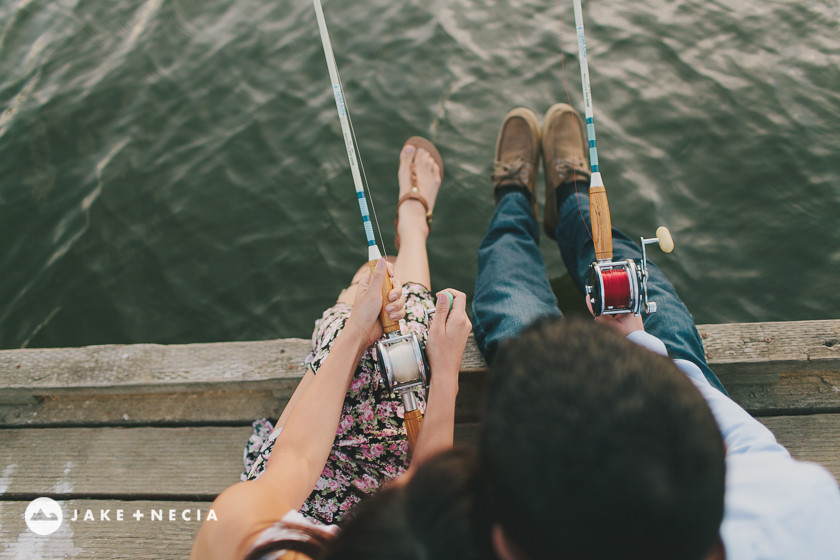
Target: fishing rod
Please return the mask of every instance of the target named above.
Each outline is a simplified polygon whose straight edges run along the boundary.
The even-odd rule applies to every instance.
[[[423,417],[417,398],[418,393],[426,397],[431,375],[425,352],[425,347],[414,333],[402,334],[400,322],[392,320],[385,309],[392,286],[387,273],[382,286],[383,306],[380,317],[384,335],[376,344],[377,352],[376,368],[389,391],[400,396],[404,407],[404,418],[409,446],[413,449],[421,428]],[[350,166],[368,245],[368,260],[371,273],[382,255],[376,242],[364,188],[358,162],[353,130],[322,7],[321,0],[313,0],[315,13]]]
[[[639,315],[642,309],[647,313],[656,313],[656,303],[648,299],[647,285],[648,273],[647,266],[646,245],[657,242],[664,253],[670,253],[675,246],[668,228],[659,226],[653,239],[641,237],[642,259],[638,262],[632,259],[613,261],[611,217],[604,183],[600,172],[594,124],[594,120],[581,0],[573,0],[586,124],[591,172],[589,191],[591,228],[596,260],[588,269],[585,282],[585,290],[590,299],[594,316],[628,313]]]

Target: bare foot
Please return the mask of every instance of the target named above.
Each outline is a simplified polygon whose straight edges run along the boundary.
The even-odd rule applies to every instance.
[[[428,205],[428,211],[432,213],[441,183],[441,169],[427,150],[410,145],[405,145],[400,155],[400,165],[398,173],[399,189],[399,198],[413,191],[424,197]],[[426,209],[418,199],[407,199],[398,207],[398,233],[401,238],[406,236],[417,235],[428,236],[429,228],[426,219]]]

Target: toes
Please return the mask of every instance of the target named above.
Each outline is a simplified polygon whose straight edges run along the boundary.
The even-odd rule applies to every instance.
[[[425,179],[435,184],[439,184],[440,180],[440,169],[438,164],[429,152],[423,149],[419,149],[415,162],[418,172],[423,173]]]
[[[441,171],[439,166],[436,161],[433,160],[432,165],[432,175],[435,181],[438,183],[440,182]]]
[[[411,145],[406,145],[401,152],[400,156],[401,164],[409,164],[415,151],[415,146]]]
[[[411,145],[406,145],[400,153],[400,164],[398,172],[398,179],[400,186],[400,193],[407,192],[410,187],[411,178],[411,165],[415,157],[415,147]]]

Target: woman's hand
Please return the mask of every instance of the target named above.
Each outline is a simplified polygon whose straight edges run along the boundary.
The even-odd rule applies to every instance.
[[[437,379],[446,379],[457,384],[461,361],[466,343],[471,329],[471,324],[465,310],[466,304],[466,297],[464,293],[453,289],[438,291],[435,314],[432,320],[427,343],[427,355],[432,373],[432,383]],[[452,308],[449,308],[449,299],[444,292],[448,292],[454,296]]]
[[[615,315],[602,315],[593,319],[597,322],[615,330],[624,336],[626,336],[637,330],[644,330],[644,327],[642,318],[632,313],[624,313]],[[590,298],[587,294],[585,297],[587,308],[594,315]]]
[[[402,295],[402,287],[398,280],[393,276],[393,266],[381,258],[377,263],[372,274],[363,277],[359,283],[356,296],[350,316],[345,326],[345,330],[352,332],[363,340],[366,348],[375,342],[382,336],[383,332],[379,317],[383,305],[382,292],[382,286],[386,273],[390,277],[392,288],[388,294],[388,301],[386,311],[392,320],[398,321],[405,316],[405,299]]]
[[[452,447],[454,438],[454,418],[460,366],[464,350],[471,328],[471,324],[465,311],[466,295],[452,288],[438,293],[435,314],[430,327],[427,345],[427,355],[432,373],[425,418],[412,456],[409,473],[413,473],[419,465],[440,451]],[[445,291],[454,296],[451,311],[449,307],[450,300]]]

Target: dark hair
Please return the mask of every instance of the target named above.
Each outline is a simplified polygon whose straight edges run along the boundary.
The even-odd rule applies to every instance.
[[[485,481],[482,493],[494,522],[500,523],[508,537],[533,560],[552,557],[604,559],[634,557],[653,559],[700,559],[716,544],[722,518],[725,468],[723,440],[708,405],[689,379],[669,360],[636,345],[604,327],[586,320],[542,320],[500,347],[493,364],[489,408],[481,437],[480,449]]]
[[[417,560],[424,559],[447,560],[471,560],[479,557],[474,541],[472,519],[477,482],[478,462],[474,451],[455,448],[442,453],[430,459],[417,470],[406,485],[386,488],[362,502],[336,538],[330,543],[320,560]]]
[[[251,550],[243,560],[276,560],[291,552],[296,552],[311,558],[317,558],[324,550],[328,542],[332,539],[332,535],[315,527],[311,527],[294,523],[281,522],[284,534],[284,538],[269,541],[258,546]]]

